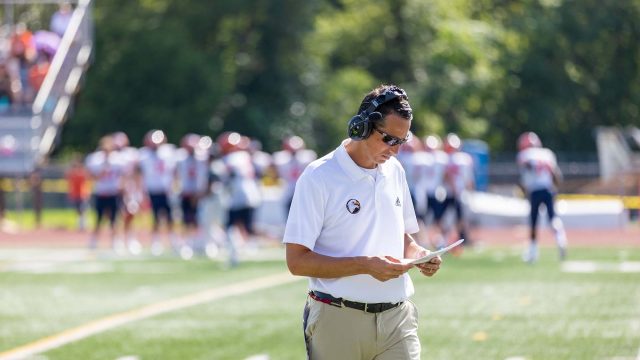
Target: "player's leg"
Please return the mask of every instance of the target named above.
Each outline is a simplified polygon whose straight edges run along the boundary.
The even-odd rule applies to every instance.
[[[529,218],[530,224],[530,234],[529,247],[527,252],[523,256],[523,260],[530,263],[537,261],[538,255],[537,232],[537,223],[539,215],[539,208],[542,203],[542,197],[539,191],[535,191],[530,194],[529,198],[530,206],[530,214]]]
[[[173,215],[173,210],[172,205],[170,201],[169,194],[161,194],[161,208],[166,220],[167,231],[170,245],[175,252],[178,254],[182,246],[182,242],[179,236],[175,231]]]
[[[161,206],[160,202],[160,198],[158,194],[149,194],[149,198],[151,203],[152,213],[152,220],[151,243],[151,251],[153,255],[160,255],[163,251],[163,246],[161,241],[159,237],[160,217]]]
[[[120,254],[124,252],[124,244],[121,239],[118,239],[117,234],[117,229],[116,225],[117,219],[117,215],[119,211],[120,205],[120,201],[119,196],[116,195],[108,197],[108,204],[107,208],[109,219],[110,232],[111,242],[111,246],[113,250]]]
[[[136,201],[132,200],[132,196],[126,193],[122,198],[120,205],[120,213],[122,218],[123,226],[123,235],[126,245],[128,249],[131,254],[136,255],[141,252],[141,247],[134,233],[133,228],[133,222],[135,214],[139,209],[139,205]]]
[[[462,244],[462,246],[469,247],[473,244],[468,237],[466,225],[466,221],[464,209],[464,204],[460,195],[454,199],[454,204],[456,216],[456,225],[458,233],[458,238],[466,239]],[[457,250],[459,251],[462,249],[461,247]]]
[[[566,234],[562,220],[558,217],[555,211],[554,200],[554,196],[551,192],[547,191],[544,195],[543,201],[547,209],[550,224],[553,231],[556,242],[558,248],[560,260],[564,260],[566,257],[567,249],[567,239]]]
[[[237,237],[240,231],[236,228],[238,228],[237,224],[241,221],[241,213],[239,209],[230,209],[229,207],[227,215],[227,220],[225,228],[226,238],[226,242],[229,259],[229,265],[233,267],[237,265],[239,261],[238,257],[238,253],[237,249],[238,245]]]
[[[180,249],[180,256],[185,259],[190,259],[193,255],[193,250],[197,245],[197,209],[198,203],[197,197],[189,195],[183,195],[181,198],[182,222],[183,226],[182,233],[183,243]]]
[[[430,197],[429,200],[433,205],[433,223],[436,229],[436,233],[434,242],[437,249],[442,248],[446,246],[446,237],[445,239],[446,232],[444,226],[444,217],[446,210],[448,206],[446,200],[439,200],[435,197]]]
[[[90,249],[94,249],[97,248],[97,241],[101,222],[104,214],[104,210],[106,205],[103,200],[103,196],[94,195],[94,206],[96,214],[96,218],[94,228],[90,237],[89,244],[88,244]]]

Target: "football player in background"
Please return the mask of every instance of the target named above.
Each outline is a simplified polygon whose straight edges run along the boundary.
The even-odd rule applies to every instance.
[[[531,208],[530,215],[530,241],[528,249],[523,255],[523,260],[530,263],[534,263],[538,257],[537,234],[536,229],[540,205],[545,205],[551,227],[554,233],[561,261],[566,258],[567,239],[563,224],[560,218],[556,216],[554,203],[557,186],[563,177],[557,164],[555,155],[549,148],[543,148],[539,137],[533,132],[525,132],[518,138],[518,146],[517,163],[520,174],[520,184],[530,203]]]

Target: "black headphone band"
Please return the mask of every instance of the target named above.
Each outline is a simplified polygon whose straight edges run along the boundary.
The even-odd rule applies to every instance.
[[[391,86],[382,93],[369,102],[370,104],[365,110],[361,111],[358,115],[365,119],[372,113],[380,106],[396,98],[400,98],[404,97],[406,99],[408,98],[405,91],[400,88],[395,86]]]

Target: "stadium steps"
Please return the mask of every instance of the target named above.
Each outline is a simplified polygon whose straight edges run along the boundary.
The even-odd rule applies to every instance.
[[[25,177],[46,162],[47,158],[55,148],[63,125],[71,114],[75,96],[79,90],[93,53],[93,22],[91,12],[93,0],[80,0],[75,8],[69,25],[63,37],[59,48],[51,63],[50,69],[31,107],[17,113],[11,112],[0,114],[0,177]]]

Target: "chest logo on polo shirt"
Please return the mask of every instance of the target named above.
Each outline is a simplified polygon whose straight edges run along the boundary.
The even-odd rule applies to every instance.
[[[397,197],[395,202],[395,206],[396,206],[400,207],[401,205],[401,201],[400,203],[399,197]]]
[[[359,201],[355,199],[351,199],[346,203],[346,207],[348,211],[352,214],[356,214],[360,211],[361,207],[361,205]]]

